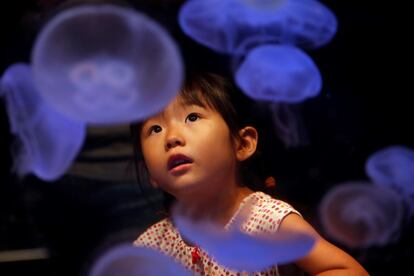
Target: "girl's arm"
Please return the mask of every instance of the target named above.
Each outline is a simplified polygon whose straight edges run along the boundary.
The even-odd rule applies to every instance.
[[[307,273],[311,275],[333,275],[337,276],[344,275],[351,275],[356,276],[369,275],[367,271],[353,258],[342,250],[327,241],[320,236],[312,226],[297,214],[292,213],[284,218],[280,226],[280,231],[299,231],[308,233],[316,236],[316,241],[314,247],[307,256],[297,261],[296,264]]]

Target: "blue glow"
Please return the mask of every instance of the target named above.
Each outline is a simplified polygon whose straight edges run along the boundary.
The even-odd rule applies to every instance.
[[[135,247],[129,244],[122,244],[115,246],[103,254],[97,259],[88,275],[91,276],[107,276],[122,275],[126,276],[145,275],[153,275],[190,276],[191,274],[171,258],[160,252],[158,252],[149,248],[141,247]]]
[[[318,95],[322,87],[322,79],[319,70],[310,57],[305,53],[296,47],[284,45],[267,45],[260,46],[250,51],[235,73],[235,79],[237,84],[245,94],[254,99],[259,100],[266,100],[276,102],[298,103],[308,98]]]
[[[150,18],[133,10],[110,5],[83,5],[63,12],[54,17],[41,31],[35,42],[32,54],[32,65],[36,83],[45,100],[67,116],[93,124],[108,124],[125,123],[142,119],[159,111],[175,97],[181,85],[183,74],[183,67],[178,48],[165,30]]]
[[[306,234],[298,232],[281,232],[265,234],[257,234],[253,235],[245,233],[241,230],[241,226],[249,209],[249,203],[247,203],[241,212],[237,215],[231,228],[226,230],[207,221],[198,221],[189,219],[187,215],[185,215],[178,211],[178,208],[174,208],[173,217],[174,222],[183,237],[193,243],[198,245],[205,250],[222,265],[233,270],[240,271],[254,272],[261,271],[275,264],[283,264],[292,262],[305,256],[312,248],[314,244],[315,238]]]
[[[328,236],[336,241],[340,242],[351,248],[367,248],[373,246],[382,246],[394,242],[398,239],[401,229],[404,207],[400,196],[392,190],[376,186],[368,182],[348,182],[335,185],[332,189],[325,194],[319,207],[319,213],[324,230]]]
[[[10,123],[11,133],[15,135],[14,147],[12,152],[14,164],[14,169],[19,176],[23,176],[31,172],[41,179],[49,181],[54,180],[62,176],[72,163],[82,146],[86,135],[86,126],[81,122],[70,119],[61,114],[45,103],[35,87],[32,77],[32,73],[28,65],[24,64],[12,64],[5,72],[1,80],[1,85],[2,95],[5,99],[7,111]]]
[[[403,196],[410,210],[411,214],[414,214],[414,150],[403,146],[394,145],[380,150],[368,157],[365,166],[366,173],[374,184],[380,186],[390,188],[399,193]]]
[[[245,53],[254,46],[269,43],[290,44],[309,49],[319,47],[329,42],[335,34],[337,29],[337,21],[335,15],[326,7],[318,1],[314,0],[189,0],[182,7],[179,13],[179,22],[182,29],[188,36],[203,45],[219,52],[228,53]]]

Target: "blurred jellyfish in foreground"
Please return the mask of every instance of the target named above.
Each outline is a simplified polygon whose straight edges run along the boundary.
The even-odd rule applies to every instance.
[[[32,54],[32,62],[35,81],[44,98],[52,105],[67,116],[93,124],[104,124],[127,123],[131,121],[142,119],[159,111],[174,98],[181,85],[183,74],[183,67],[178,48],[165,30],[150,18],[131,9],[110,5],[84,5],[63,11],[53,18],[41,31],[35,42]]]
[[[279,102],[297,103],[303,101],[308,98],[316,96],[320,91],[322,87],[322,79],[317,67],[308,55],[299,49],[295,47],[284,45],[267,45],[258,47],[250,51],[235,73],[235,81],[245,94],[254,99],[259,100],[265,100]]]
[[[245,53],[253,46],[268,43],[275,43],[296,45],[303,48],[317,48],[329,42],[336,32],[337,24],[335,15],[319,1],[313,0],[189,0],[182,7],[179,13],[179,23],[183,31],[190,37],[201,44],[222,53]]]
[[[138,247],[128,244],[123,244],[114,247],[100,257],[94,264],[88,276],[135,276],[139,275],[146,276],[156,276],[160,275],[179,276],[187,276],[191,275],[187,270],[171,258],[159,252],[152,249],[142,247]]]
[[[245,215],[248,211],[249,203],[246,204],[235,219],[229,229],[225,230],[207,221],[195,221],[191,219],[177,208],[173,208],[173,217],[174,223],[183,237],[190,242],[199,246],[205,250],[222,265],[232,270],[252,272],[262,271],[273,265],[290,263],[305,256],[314,246],[315,238],[307,234],[296,232],[280,232],[264,234],[257,234],[253,235],[243,232],[241,226],[245,219]]]
[[[389,188],[399,193],[404,199],[412,216],[414,213],[414,150],[408,148],[403,146],[390,146],[374,153],[367,159],[365,167],[366,173],[374,184],[378,186]]]
[[[71,164],[79,152],[83,144],[86,133],[86,126],[81,122],[70,119],[56,111],[45,102],[43,100],[36,88],[32,78],[32,72],[27,64],[12,64],[4,73],[1,80],[1,96],[5,98],[5,102],[10,123],[11,134],[15,135],[14,146],[12,151],[14,166],[13,170],[20,176],[32,173],[41,179],[49,181],[55,180],[64,174]]]
[[[325,195],[319,207],[319,213],[324,231],[331,238],[351,248],[367,248],[373,246],[383,246],[393,242],[399,238],[401,223],[402,223],[404,207],[399,195],[392,190],[376,186],[366,182],[347,182],[335,186],[329,191]]]

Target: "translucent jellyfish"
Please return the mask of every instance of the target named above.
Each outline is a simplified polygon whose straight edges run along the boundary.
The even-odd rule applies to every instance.
[[[194,0],[189,0],[182,7],[179,13],[179,23],[184,33],[201,44],[219,52],[228,53],[244,53],[251,47],[265,43],[293,44],[305,48],[317,48],[329,42],[336,32],[337,24],[335,15],[319,1],[312,0]]]
[[[250,97],[257,100],[266,100],[275,102],[296,103],[303,101],[308,98],[318,95],[322,87],[322,79],[319,71],[316,65],[308,55],[296,47],[285,45],[264,45],[256,48],[249,52],[245,59],[240,65],[235,73],[235,80],[237,84],[244,93]]]
[[[411,214],[414,214],[414,150],[403,146],[394,145],[396,146],[390,146],[374,153],[367,159],[365,166],[366,173],[374,184],[380,186],[391,188],[401,194],[404,198],[410,210]]]
[[[114,247],[105,253],[94,263],[92,268],[89,273],[89,276],[112,276],[116,275],[131,276],[139,275],[148,276],[148,275],[155,276],[159,275],[184,276],[192,275],[171,258],[161,253],[149,248],[139,247],[135,247],[129,244],[122,244]]]
[[[79,152],[83,144],[86,133],[86,127],[84,123],[70,119],[55,110],[44,101],[36,88],[32,78],[32,72],[27,64],[12,64],[5,72],[1,80],[1,94],[5,99],[11,132],[15,137],[13,151],[13,155],[14,169],[19,176],[23,176],[27,174],[32,173],[41,179],[48,181],[55,180],[64,174],[71,164]]]
[[[308,145],[309,141],[306,129],[300,111],[299,106],[280,103],[266,103],[271,113],[274,128],[276,132],[277,136],[283,143],[287,148],[302,146]]]
[[[366,182],[346,182],[335,186],[329,191],[324,196],[319,207],[319,213],[324,231],[331,238],[351,248],[367,248],[373,246],[384,246],[397,240],[399,236],[403,215],[404,206],[399,195],[392,190],[376,186]]]
[[[35,81],[44,98],[53,106],[67,116],[93,124],[107,124],[126,123],[144,118],[159,111],[174,98],[181,85],[183,74],[183,67],[178,48],[167,32],[159,25],[148,17],[131,9],[110,5],[84,5],[61,12],[45,25],[36,39],[32,54],[32,62]]]
[[[225,230],[208,221],[197,221],[190,219],[188,215],[176,210],[180,208],[174,208],[173,215],[174,222],[183,237],[187,240],[199,246],[205,250],[221,264],[233,270],[250,272],[261,271],[273,265],[289,263],[305,256],[312,248],[314,244],[315,238],[306,234],[297,232],[281,232],[265,234],[258,234],[252,235],[244,232],[241,226],[244,220],[249,207],[247,202],[244,208],[234,220],[230,228]]]

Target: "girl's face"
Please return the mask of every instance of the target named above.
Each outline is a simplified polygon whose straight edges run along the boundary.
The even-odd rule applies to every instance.
[[[176,99],[162,112],[144,122],[140,136],[142,151],[153,185],[157,186],[178,198],[182,195],[190,195],[194,192],[213,192],[228,184],[236,184],[236,173],[237,160],[236,153],[237,143],[231,135],[228,127],[221,115],[216,111],[208,107],[203,107],[196,105],[187,105]]]

